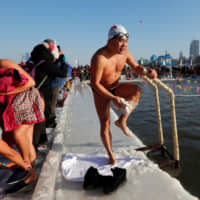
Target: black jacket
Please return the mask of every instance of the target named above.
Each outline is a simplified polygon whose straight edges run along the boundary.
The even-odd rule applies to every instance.
[[[41,87],[42,88],[46,88],[50,87],[50,82],[56,77],[63,77],[63,78],[67,76],[67,71],[66,69],[67,67],[65,63],[64,62],[60,68],[57,67],[57,63],[52,61],[54,60],[52,53],[51,55],[50,49],[47,49],[44,45],[40,44],[36,46],[31,53],[31,59],[35,64],[35,62],[37,63],[42,60],[46,60],[43,63],[38,66],[37,66],[35,74],[36,87],[39,85],[46,75],[48,75],[48,77]]]

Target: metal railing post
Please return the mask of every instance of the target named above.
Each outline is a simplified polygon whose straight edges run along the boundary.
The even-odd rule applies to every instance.
[[[170,100],[171,111],[172,123],[173,138],[174,154],[174,159],[178,161],[180,160],[179,149],[178,137],[177,128],[176,118],[175,105],[175,99],[174,101],[175,97],[173,91],[162,82],[158,79],[153,79],[153,81],[168,93]]]
[[[172,120],[172,124],[173,140],[173,154],[174,160],[178,162],[180,160],[179,147],[177,129],[176,117],[175,106],[175,96],[172,90],[168,87],[163,82],[158,79],[150,79],[145,75],[141,77],[148,82],[154,89],[156,104],[157,115],[158,125],[159,135],[161,146],[164,142],[162,130],[162,126],[160,112],[160,107],[158,94],[158,90],[157,85],[167,92],[170,99],[171,116]],[[147,73],[147,71],[148,70],[144,69],[144,73]]]
[[[163,132],[161,119],[160,106],[158,91],[157,85],[150,79],[146,76],[141,77],[145,80],[153,87],[154,91],[156,105],[157,117],[158,131],[159,135],[159,139],[160,145],[163,145],[164,143]]]

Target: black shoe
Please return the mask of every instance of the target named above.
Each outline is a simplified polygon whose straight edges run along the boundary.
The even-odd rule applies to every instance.
[[[10,193],[14,193],[21,190],[22,189],[28,185],[28,184],[23,181],[19,181],[21,182],[18,182],[14,184],[13,184],[5,190],[6,195],[7,194]]]
[[[29,174],[30,171],[25,171],[25,170],[21,168],[17,168],[14,172],[8,179],[6,182],[8,183],[6,184],[14,184],[23,180],[26,179]]]

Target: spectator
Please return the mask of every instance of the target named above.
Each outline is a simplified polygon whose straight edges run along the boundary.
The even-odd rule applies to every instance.
[[[72,79],[74,80],[77,76],[77,69],[78,68],[74,67],[72,69]]]
[[[31,56],[30,60],[34,62],[37,62],[43,60],[44,62],[39,65],[36,69],[35,74],[36,87],[39,87],[39,91],[41,92],[44,97],[45,103],[45,109],[46,127],[52,127],[52,124],[54,124],[54,116],[51,115],[51,105],[52,93],[50,85],[50,82],[56,77],[66,77],[67,74],[65,66],[60,66],[62,67],[58,68],[56,63],[54,62],[58,59],[59,55],[58,49],[56,45],[56,41],[55,41],[51,39],[45,39],[43,43],[38,45],[34,47],[33,51],[31,52]]]
[[[56,107],[57,101],[59,94],[59,92],[62,86],[64,86],[64,85],[66,81],[66,77],[62,78],[58,77],[56,77],[50,82],[51,86],[52,96],[50,106],[50,116],[52,117],[51,126],[52,127],[56,127],[56,120],[55,122],[56,116]],[[59,53],[60,55],[58,59],[57,58],[56,63],[58,67],[59,68],[63,68],[67,73],[67,66],[65,61],[65,57],[59,45],[58,47]]]
[[[33,132],[34,124],[38,123],[45,120],[43,110],[44,110],[41,97],[38,91],[35,87],[35,82],[30,75],[23,70],[20,66],[13,62],[9,60],[0,60],[0,99],[1,105],[0,109],[1,113],[0,124],[3,130],[2,138],[11,146],[14,144],[16,144],[20,151],[22,155],[24,162],[28,165],[32,165],[32,169],[29,173],[19,168],[16,169],[13,174],[8,180],[7,183],[12,183],[17,182],[6,192],[14,192],[32,182],[35,182],[37,178],[35,167],[36,154],[35,149],[32,143],[33,136]],[[6,153],[1,150],[5,156]],[[5,146],[5,144],[1,143]],[[8,147],[8,151],[10,151]]]

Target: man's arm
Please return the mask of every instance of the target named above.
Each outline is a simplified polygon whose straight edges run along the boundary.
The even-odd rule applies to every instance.
[[[141,76],[147,75],[148,77],[152,79],[157,78],[157,72],[155,70],[148,68],[148,72],[145,67],[138,64],[134,59],[129,51],[127,49],[127,64],[131,66],[131,67],[135,72]]]
[[[144,72],[144,67],[138,64],[134,59],[129,51],[127,49],[127,63],[132,69],[133,70],[138,74],[142,76],[145,75]]]

